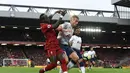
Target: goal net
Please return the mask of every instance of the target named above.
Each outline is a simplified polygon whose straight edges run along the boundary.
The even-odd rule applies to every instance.
[[[24,67],[28,67],[28,59],[3,59],[3,67],[14,66]]]

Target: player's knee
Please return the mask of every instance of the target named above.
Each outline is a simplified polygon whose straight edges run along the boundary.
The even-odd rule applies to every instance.
[[[66,63],[70,62],[69,61],[67,55],[65,58]]]
[[[60,55],[62,56],[58,56],[58,57],[59,60],[63,60],[64,59],[67,64],[68,62],[68,56],[65,54]]]
[[[94,61],[91,63],[95,65],[95,62]]]
[[[77,63],[79,59],[79,58],[80,57],[76,56],[74,58]]]
[[[75,61],[76,63],[79,59],[79,58],[76,53],[72,53],[74,54],[71,54],[71,59]]]
[[[69,62],[68,57],[66,54],[63,54],[63,57],[65,60],[67,64]]]

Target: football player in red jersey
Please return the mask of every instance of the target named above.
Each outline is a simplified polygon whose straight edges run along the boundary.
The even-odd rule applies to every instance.
[[[62,70],[63,70],[63,73],[68,73],[67,70],[67,63],[64,57],[65,55],[62,49],[60,48],[58,39],[57,38],[56,34],[55,29],[57,29],[57,28],[60,24],[61,21],[63,17],[66,13],[66,11],[56,11],[54,14],[58,13],[61,14],[61,15],[58,21],[54,24],[50,24],[50,20],[53,16],[53,15],[48,17],[46,14],[41,14],[40,17],[40,24],[41,30],[44,35],[46,39],[45,45],[44,49],[48,58],[50,59],[51,63],[44,68],[40,69],[39,73],[43,73],[52,69],[56,67],[57,65],[57,61],[60,61]]]

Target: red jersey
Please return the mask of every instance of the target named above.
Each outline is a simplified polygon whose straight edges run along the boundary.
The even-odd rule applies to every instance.
[[[59,42],[57,38],[55,30],[52,28],[52,25],[43,23],[40,24],[40,25],[42,33],[43,33],[46,39],[45,46],[45,50],[50,49],[57,49],[57,46],[59,49]]]

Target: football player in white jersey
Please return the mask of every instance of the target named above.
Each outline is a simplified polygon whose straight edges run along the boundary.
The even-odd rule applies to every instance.
[[[71,59],[75,62],[78,63],[79,59],[79,58],[75,51],[72,49],[71,48],[69,45],[69,41],[73,34],[74,30],[74,29],[77,25],[79,21],[79,17],[75,15],[70,18],[70,23],[68,22],[66,22],[62,24],[58,27],[58,31],[59,29],[60,31],[57,38],[58,38],[61,44],[61,48],[65,51],[68,57],[66,57],[66,61],[69,61],[68,59],[70,58]],[[69,67],[72,63],[73,64],[74,63],[70,62],[68,64]]]
[[[90,70],[92,68],[92,64],[94,67],[95,63],[96,53],[93,49],[93,48],[92,46],[88,52],[91,56],[89,67]]]
[[[80,61],[79,66],[81,67],[79,67],[81,71],[81,73],[85,73],[85,65],[83,61],[83,58],[80,52],[81,52],[81,48],[82,40],[80,36],[79,37],[80,31],[80,29],[79,28],[75,28],[74,35],[70,38],[69,43],[72,49],[76,52],[78,56]]]

